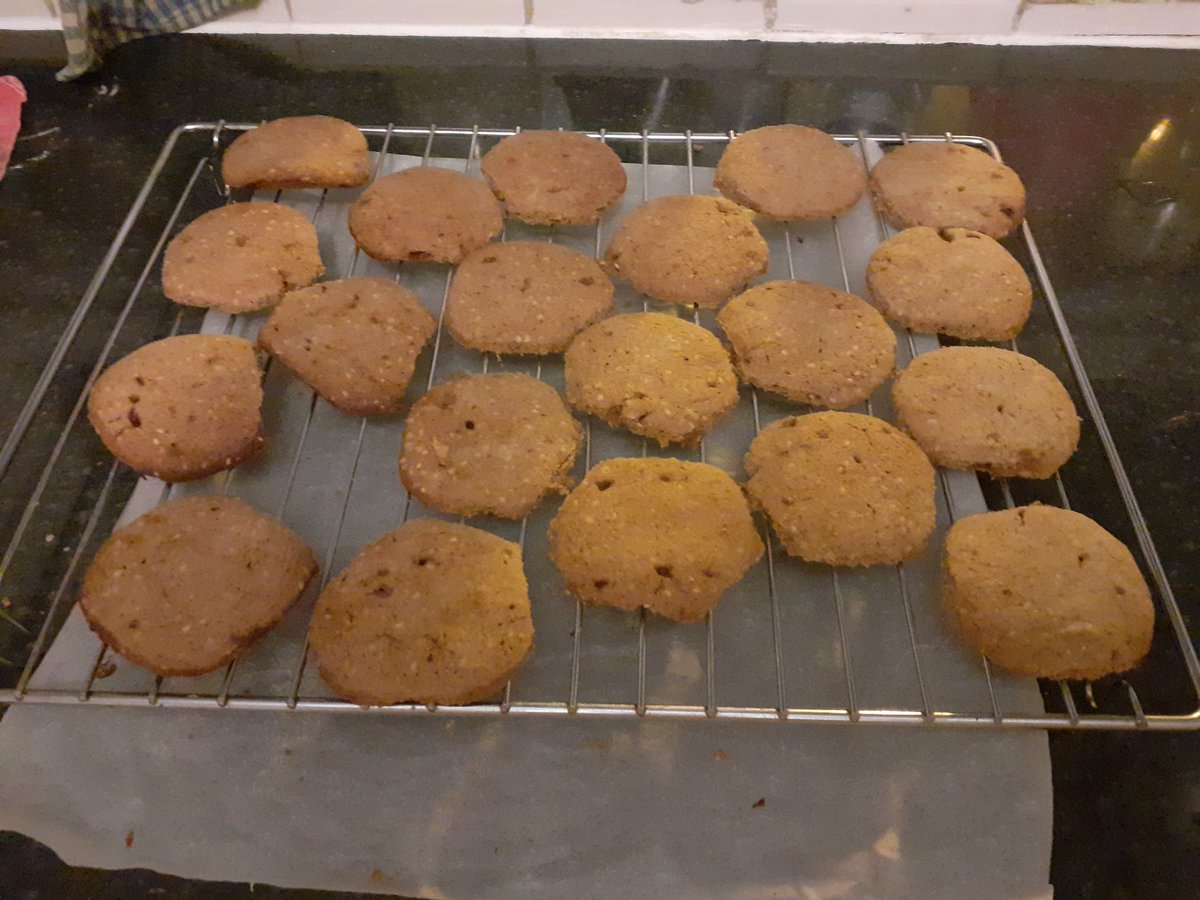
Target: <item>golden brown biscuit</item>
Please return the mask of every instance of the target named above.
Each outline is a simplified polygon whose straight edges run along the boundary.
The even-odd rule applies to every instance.
[[[406,701],[455,705],[473,703],[497,693],[517,669],[532,646],[533,630],[527,586],[518,545],[472,527],[433,520],[411,521],[387,533],[363,549],[321,593],[308,634],[322,678],[338,696],[363,706],[380,706]]]
[[[309,285],[325,271],[319,255],[317,232],[308,218],[296,210],[277,203],[253,202],[228,204],[199,216],[172,239],[165,252],[162,274],[164,295],[182,305],[213,308],[229,313],[256,311],[277,304],[286,291]]]
[[[371,257],[386,262],[424,261],[458,264],[468,252],[490,242],[503,229],[503,216],[499,205],[483,182],[459,172],[432,166],[412,167],[377,179],[362,194],[349,211],[349,228],[358,246]]]
[[[484,178],[498,199],[504,200],[508,215],[532,224],[585,224],[595,222],[603,211],[623,195],[626,187],[626,175],[617,155],[601,141],[573,132],[527,130],[503,139],[482,158],[481,169]]]
[[[778,420],[762,430],[751,445],[745,460],[748,493],[754,505],[765,512],[787,552],[806,560],[841,566],[865,566],[901,562],[921,555],[935,524],[935,471],[916,443],[885,421],[870,416],[838,412],[822,412]]]
[[[587,328],[574,339],[564,356],[567,399],[575,408],[594,415],[615,426],[656,439],[663,446],[672,443],[692,444],[737,403],[737,381],[728,353],[712,333],[695,324],[662,313],[636,313],[609,318]]]
[[[231,188],[282,189],[311,188],[352,188],[366,184],[371,172],[366,139],[356,127],[345,121],[327,116],[315,115],[275,119],[240,135],[225,152],[222,161],[222,178]]]
[[[983,233],[961,228],[932,228],[921,226],[904,230],[880,245],[872,256],[867,271],[867,284],[873,301],[886,317],[914,331],[945,334],[964,339],[1003,341],[1018,335],[1030,313],[1033,289],[1023,268],[1002,245]]]
[[[872,169],[870,181],[878,209],[897,228],[906,228],[923,225],[935,228],[960,227],[978,231],[999,240],[1023,222],[1025,207],[1025,188],[1015,172],[982,151],[959,144],[938,141],[910,143],[886,154]]]
[[[425,506],[448,514],[470,516],[489,514],[516,520],[528,515],[550,492],[565,493],[570,483],[568,475],[582,439],[582,431],[555,390],[549,385],[523,374],[474,374],[437,385],[416,402],[407,419],[399,469],[405,488]]]
[[[485,352],[539,355],[564,351],[575,334],[607,313],[612,304],[614,288],[596,260],[548,242],[509,242],[484,246],[468,255],[456,271],[447,298],[445,322],[452,335],[462,345]]]
[[[96,554],[84,578],[79,605],[93,631],[123,657],[160,675],[191,676],[203,674],[225,665],[277,623],[318,569],[310,549],[287,526],[238,499],[213,496],[193,496],[168,501],[114,532]]]
[[[735,364],[744,381],[797,402],[840,409],[864,400],[892,374],[895,366],[895,335],[878,311],[853,294],[804,281],[775,281],[753,287],[725,306],[716,317],[732,346]]]
[[[820,130],[799,125],[786,124],[757,128],[739,135],[726,148],[715,171],[714,183],[725,197],[768,218],[776,220],[810,220],[836,217],[853,207],[865,191],[866,177],[863,166],[854,153]]]
[[[259,333],[258,344],[304,380],[332,406],[350,415],[367,415],[397,412],[401,407],[420,352],[437,328],[434,320],[412,293],[387,278],[360,277],[322,283],[288,294],[272,314]]]
[[[1150,592],[1130,551],[1097,523],[1079,513],[1048,506],[1035,505],[967,517],[955,523],[947,535],[943,558],[943,606],[966,643],[998,666],[1018,675],[1055,679],[1094,679],[1134,668],[1149,651],[1154,627],[1154,613]]]
[[[566,581],[568,590],[583,602],[633,610],[641,606],[677,621],[694,621],[707,615],[723,594],[761,557],[763,550],[747,504],[737,484],[721,470],[707,464],[659,458],[610,459],[595,466],[565,500],[549,530],[550,556]]]
[[[726,199],[703,196],[671,196],[652,200],[638,208],[621,222],[608,247],[604,260],[610,271],[642,293],[669,303],[716,307],[767,270],[768,245],[753,223],[751,213]]]
[[[134,470],[170,482],[195,480],[234,466],[258,453],[264,442],[261,433],[262,377],[252,344],[239,337],[220,335],[181,335],[147,344],[113,364],[96,380],[88,399],[88,420],[111,453]]]
[[[913,437],[935,464],[952,469],[977,469],[999,477],[1050,478],[1076,450],[1080,434],[1080,422],[1070,396],[1056,375],[1033,359],[1012,351],[987,347],[948,347],[918,356],[899,374],[892,388],[898,423]]]

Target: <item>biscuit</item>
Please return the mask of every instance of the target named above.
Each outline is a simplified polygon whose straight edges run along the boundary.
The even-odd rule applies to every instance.
[[[222,178],[229,187],[277,190],[305,188],[352,188],[366,184],[371,172],[366,139],[356,127],[345,121],[327,116],[316,115],[282,118],[267,122],[239,136],[224,153],[222,161]]]
[[[549,530],[549,555],[566,581],[568,590],[583,602],[632,610],[641,607],[682,623],[701,619],[764,553],[746,501],[737,484],[725,472],[708,464],[652,457],[608,460],[597,464],[563,503]]]
[[[103,544],[91,562],[81,586],[80,607],[94,633],[123,657],[162,676],[196,676],[222,667],[274,626],[299,596],[318,568],[312,554],[301,538],[281,522],[238,499],[214,496],[191,496],[165,502],[115,532]]]
[[[767,270],[768,250],[766,242],[753,223],[751,213],[728,200],[709,196],[666,196],[647,202],[622,220],[607,249],[604,261],[611,272],[630,283],[639,292],[666,302],[715,308]]]
[[[229,313],[256,311],[277,304],[286,291],[309,285],[323,273],[316,230],[308,218],[296,210],[273,202],[232,203],[205,213],[186,226],[167,246],[162,269],[163,295],[182,305],[212,308]]]
[[[967,517],[952,525],[944,545],[942,598],[946,614],[966,643],[999,667],[1018,675],[1054,679],[1094,679],[1134,668],[1149,651],[1154,627],[1154,612],[1150,592],[1129,549],[1097,523],[1078,513],[1050,506],[1034,505]]]
[[[895,335],[878,311],[853,294],[805,281],[775,281],[753,287],[723,307],[716,319],[731,343],[735,365],[744,381],[797,402],[840,409],[864,400],[893,373],[895,365]]]
[[[174,482],[199,479],[234,466],[258,453],[264,444],[260,411],[263,398],[261,375],[252,343],[239,337],[222,335],[181,335],[147,344],[113,364],[96,381],[88,397],[88,417],[95,431],[112,454],[139,473]]]
[[[999,341],[1010,340],[1022,330],[1030,312],[1032,299],[1031,282],[1019,262],[1000,244],[983,233],[961,228],[932,228],[921,226],[903,231],[881,244],[872,256],[867,271],[867,284],[872,300],[887,318],[917,332],[946,334],[960,339]]]
[[[372,258],[387,262],[424,261],[458,264],[467,253],[489,242],[503,230],[503,217],[500,206],[483,182],[459,172],[432,166],[422,166],[408,169],[376,179],[355,202],[349,213],[349,229],[357,245]]]
[[[994,347],[946,347],[917,357],[898,376],[892,388],[898,423],[913,437],[935,464],[952,469],[976,469],[998,477],[1049,478],[1074,454],[1080,435],[1080,422],[1069,393],[1053,373],[1030,357]]]
[[[981,232],[998,240],[1022,224],[1025,210],[1025,189],[1017,173],[978,149],[942,141],[909,143],[886,154],[872,169],[870,183],[878,209],[890,223],[901,229],[922,225],[937,228],[961,227]]]
[[[604,315],[611,309],[614,288],[596,260],[560,246],[544,242],[507,242],[483,247],[469,254],[455,272],[446,303],[445,322],[451,334],[461,345],[485,352],[541,355],[564,351],[575,334]]]
[[[808,220],[833,218],[847,211],[856,204],[866,189],[866,176],[863,166],[854,153],[820,130],[799,125],[785,124],[764,127],[745,132],[731,141],[722,155],[715,171],[714,185],[730,200],[773,220]]]
[[[935,470],[913,440],[883,420],[864,415],[839,412],[821,412],[775,421],[755,437],[745,459],[751,503],[765,512],[787,553],[805,560],[839,566],[863,566],[898,563],[921,555],[935,524]]]
[[[287,295],[258,333],[258,346],[280,360],[334,407],[349,415],[369,415],[395,412],[400,409],[419,354],[436,329],[436,322],[412,293],[387,278],[359,277],[321,283]]]
[[[737,380],[727,351],[712,333],[697,325],[662,313],[633,313],[605,319],[584,330],[575,338],[564,355],[567,399],[573,407],[631,431],[657,440],[663,447],[671,443],[692,444],[737,403]]]
[[[543,131],[524,131],[505,138],[483,156],[481,163],[482,175],[497,198],[504,201],[507,214],[530,224],[586,224],[596,222],[603,211],[623,195],[626,187],[626,174],[615,152],[600,141],[575,132]]]
[[[478,374],[450,380],[431,389],[415,404],[406,421],[403,448],[399,462],[400,477],[406,489],[425,506],[448,514],[470,516],[489,514],[512,519],[524,518],[551,492],[565,493],[570,483],[567,477],[581,442],[582,431],[553,387],[525,374]]]
[[[473,527],[433,520],[408,521],[370,544],[323,590],[317,602],[309,634],[321,677],[337,696],[363,706],[382,706],[404,701],[458,705],[485,699],[501,690],[532,647],[533,629],[528,591],[519,546]]]

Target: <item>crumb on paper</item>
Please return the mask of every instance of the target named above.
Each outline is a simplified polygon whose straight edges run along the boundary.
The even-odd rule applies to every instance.
[[[597,750],[604,750],[608,749],[609,745],[608,741],[596,740],[590,740],[585,743],[590,747]]]
[[[673,645],[669,651],[666,671],[666,675],[688,682],[694,682],[703,677],[703,668],[698,654],[692,650]]]
[[[875,853],[884,858],[893,861],[898,861],[901,856],[899,835],[894,828],[884,833],[875,843],[873,847]]]
[[[134,842],[134,831],[130,829],[127,833],[124,840],[125,845],[127,848],[131,848]]]
[[[288,757],[292,756],[293,752],[294,751],[290,748],[284,748],[283,752],[284,756],[288,756]]]
[[[377,868],[372,870],[370,879],[373,884],[384,886],[393,886],[396,882],[394,878]]]
[[[765,797],[759,799],[752,804],[752,808],[757,809],[762,808],[766,805],[766,801]]]
[[[721,762],[728,760],[729,754],[725,751],[721,750],[717,750],[713,753],[712,757],[714,761]]]

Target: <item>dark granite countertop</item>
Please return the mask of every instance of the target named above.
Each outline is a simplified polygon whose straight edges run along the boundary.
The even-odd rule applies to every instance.
[[[856,130],[972,133],[992,137],[1029,187],[1028,216],[1181,605],[1192,621],[1200,618],[1200,502],[1200,63],[1200,54],[1159,50],[848,45],[278,37],[245,39],[187,36],[148,39],[116,50],[102,71],[72,84],[55,84],[60,37],[5,32],[0,39],[0,72],[21,76],[29,92],[23,135],[0,191],[0,249],[5,283],[0,308],[0,434],[8,431],[171,128],[190,120],[256,120],[288,114],[329,112],[359,123],[386,123],[718,131],[791,120],[835,131]],[[1055,839],[1051,879],[1059,897],[1193,897],[1200,882],[1200,738],[1189,734],[1051,734],[1055,803]],[[106,873],[66,868],[47,850],[17,835],[0,835],[0,897],[237,897],[245,887],[191,883],[150,873]],[[84,328],[49,399],[50,407],[70,409],[103,334]],[[1106,526],[1106,501],[1085,470],[1070,486]],[[0,530],[8,532],[17,511],[11,490],[0,504]],[[254,896],[311,896],[259,887]],[[117,268],[114,290],[136,276]],[[36,422],[30,442],[47,439]]]

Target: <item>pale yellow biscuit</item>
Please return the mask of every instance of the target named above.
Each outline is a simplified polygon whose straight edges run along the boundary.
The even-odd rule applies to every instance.
[[[381,706],[405,701],[459,705],[480,701],[500,691],[531,649],[534,631],[519,545],[469,526],[433,520],[408,521],[369,544],[321,591],[308,634],[321,677],[338,696],[363,706]]]
[[[737,405],[737,380],[727,351],[710,331],[689,322],[661,313],[635,313],[605,319],[579,333],[564,356],[567,399],[572,406],[630,431],[656,439],[661,445],[697,442],[716,420]]]
[[[263,445],[261,411],[263,396],[260,371],[252,344],[239,337],[223,335],[180,335],[147,344],[110,366],[96,381],[88,397],[88,420],[112,454],[138,472],[172,482],[195,480],[232,467],[258,453]]]
[[[681,622],[701,619],[762,555],[763,549],[745,499],[736,483],[720,469],[707,464],[659,458],[611,459],[596,465],[564,502],[549,530],[550,556],[566,581],[568,590],[584,602],[632,610],[640,607]]]
[[[350,209],[349,229],[357,245],[372,258],[387,262],[419,261],[457,263],[469,252],[489,242],[503,230],[503,216],[499,205],[483,182],[462,173],[434,166],[411,168],[379,178],[366,189]]]
[[[779,420],[764,428],[751,445],[745,460],[748,493],[753,503],[765,512],[787,552],[809,561],[841,566],[864,566],[900,562],[921,555],[935,524],[935,470],[913,440],[886,422],[870,416],[839,412],[822,412]]]
[[[288,290],[309,285],[323,273],[316,231],[309,218],[296,210],[275,202],[232,203],[201,215],[182,230],[168,245],[163,261],[162,280],[164,296],[183,305],[214,308],[229,314],[256,311],[276,304]]]
[[[1022,330],[1031,310],[1032,286],[1022,266],[998,242],[982,233],[961,228],[932,228],[920,226],[902,231],[879,246],[871,258],[867,271],[867,284],[874,304],[890,319],[914,331],[945,334],[962,339],[1001,341],[1013,338]]]
[[[456,270],[446,302],[445,324],[459,344],[484,352],[541,355],[564,351],[576,333],[605,315],[611,307],[614,288],[598,263],[592,258],[548,242],[508,242],[484,246],[468,255]]]
[[[203,674],[225,665],[279,621],[318,569],[312,554],[301,538],[280,522],[239,499],[213,496],[193,496],[168,501],[114,532],[95,555],[82,583],[80,607],[93,630],[121,656],[160,675],[191,676]]]
[[[935,464],[952,469],[977,469],[999,477],[1049,478],[1074,454],[1080,435],[1080,422],[1070,395],[1052,372],[1028,356],[996,347],[947,347],[918,356],[900,373],[892,387],[898,423],[914,437]]]
[[[705,196],[669,196],[647,202],[622,220],[606,251],[605,263],[612,272],[648,296],[671,303],[716,307],[767,270],[768,248],[749,211],[725,199]]]
[[[935,228],[960,227],[978,231],[997,239],[1004,237],[1020,225],[1024,217],[1026,197],[1024,185],[1014,171],[980,150],[959,144],[938,141],[909,143],[886,154],[872,169],[870,182],[879,211],[894,225],[902,229],[922,225]]]
[[[768,218],[778,220],[810,220],[836,217],[854,207],[866,189],[866,175],[862,164],[854,153],[820,130],[792,123],[757,128],[737,136],[726,148],[716,168],[714,184],[729,199]]]
[[[943,558],[943,605],[963,640],[997,666],[1019,675],[1055,679],[1095,679],[1134,668],[1149,651],[1154,628],[1154,611],[1149,590],[1129,549],[1095,522],[1077,513],[1049,506],[1036,505],[966,517],[954,524],[947,535]]]
[[[448,514],[470,516],[490,514],[513,519],[525,517],[551,492],[564,493],[571,482],[567,475],[582,440],[582,430],[552,386],[524,374],[496,373],[456,378],[430,389],[414,406],[407,419],[399,468],[405,488],[424,505]]]
[[[336,118],[317,115],[281,118],[267,122],[239,136],[224,153],[222,161],[222,178],[232,188],[281,189],[314,188],[352,188],[366,184],[371,172],[366,139],[354,125]]]
[[[878,311],[855,295],[821,285],[802,281],[775,281],[753,287],[726,305],[716,317],[730,342],[738,372],[747,382],[796,402],[841,409],[867,399],[893,372],[895,365],[895,335]]]
[[[414,295],[390,279],[359,277],[321,283],[289,294],[273,312],[258,335],[258,345],[296,373],[332,406],[350,415],[388,414],[400,410],[419,354],[436,330],[436,323]]]
[[[600,141],[575,132],[526,130],[502,140],[485,154],[481,162],[482,175],[497,197],[504,201],[508,215],[532,224],[585,224],[595,222],[604,210],[622,196],[626,187],[625,171],[613,150]]]

